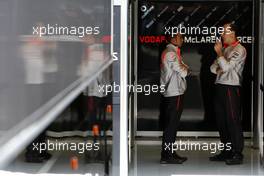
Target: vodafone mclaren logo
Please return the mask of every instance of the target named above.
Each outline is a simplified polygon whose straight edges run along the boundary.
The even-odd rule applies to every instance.
[[[139,36],[139,39],[140,43],[162,43],[166,42],[166,40],[165,36],[161,35],[159,36]]]
[[[187,43],[198,43],[196,44],[203,43],[214,43],[218,41],[221,41],[221,39],[220,37],[210,36],[203,36],[197,37],[199,36],[194,37],[188,36],[184,36],[184,42]],[[146,44],[161,43],[167,43],[165,35],[156,35],[158,36],[152,35],[140,35],[139,38],[139,42],[142,43]],[[252,43],[254,42],[254,38],[251,36],[238,36],[237,38],[240,42],[241,43]]]

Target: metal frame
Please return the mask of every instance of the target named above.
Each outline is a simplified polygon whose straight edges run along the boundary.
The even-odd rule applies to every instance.
[[[134,10],[133,8],[134,13],[134,17],[133,21],[134,23],[134,27],[133,31],[134,35],[135,36],[133,40],[134,42],[134,52],[133,50],[134,56],[134,85],[137,85],[138,81],[138,36],[137,38],[138,34],[138,1],[140,0],[136,0],[133,2],[134,6]],[[137,122],[138,110],[137,106],[138,102],[137,96],[137,92],[134,92],[134,115],[133,119],[134,123],[134,134],[138,133],[137,132]]]
[[[120,174],[120,169],[119,171],[120,165],[120,116],[120,94],[118,93],[113,92],[113,139],[112,137],[114,147],[112,147],[112,175],[114,175],[119,176]],[[119,59],[113,63],[113,71],[112,69],[113,75],[113,81],[117,82],[119,85],[120,77],[120,32],[121,28],[120,19],[121,14],[120,13],[120,1],[114,0],[113,3],[113,17],[114,15],[113,24],[113,51],[119,53]]]
[[[263,23],[264,17],[264,2],[263,0],[259,2],[259,15],[260,13],[259,20],[259,27],[260,39],[258,43],[259,45],[259,63],[260,61],[259,68],[259,76],[258,83],[259,87],[258,91],[259,95],[258,106],[258,116],[259,134],[259,147],[261,162],[264,167],[264,131],[263,120],[264,122],[263,115],[263,89],[261,91],[261,85],[262,87],[263,88],[263,73],[264,55],[264,26],[263,28],[264,22]]]
[[[215,131],[210,131],[212,132],[206,131],[198,131],[200,132],[194,131],[178,131],[177,134],[178,137],[219,137],[219,133]],[[162,135],[162,131],[137,131],[137,137],[161,137]],[[244,132],[244,137],[246,137],[250,138],[252,135],[252,133],[250,132]]]
[[[135,91],[134,96],[134,105],[135,103],[134,110],[134,119],[135,129],[136,136],[142,136],[142,134],[150,136],[158,136],[156,135],[160,133],[160,131],[137,131],[137,94]],[[214,137],[216,137],[216,135],[214,135],[214,132],[200,131],[189,131],[187,132],[179,132],[179,136],[180,134],[184,134],[188,136],[203,136],[201,137],[207,136],[207,137],[211,135]],[[134,71],[135,77],[135,84],[137,84],[138,79],[137,75],[138,69],[137,71],[138,44],[137,37],[135,37],[134,40],[134,47],[135,67]],[[149,2],[186,2],[190,1],[195,2],[214,2],[217,0],[183,0],[179,1],[171,0],[149,0]],[[134,4],[136,4],[136,6],[134,9],[135,15],[134,22],[135,20],[134,35],[137,36],[138,32],[138,26],[137,28],[138,20],[138,19],[136,15],[138,14],[138,7],[137,9],[138,3],[139,1],[143,1],[144,0],[135,0]],[[248,138],[249,137],[256,138],[256,137],[252,135],[254,134],[253,127],[253,116],[254,118],[253,109],[253,82],[252,84],[252,113],[251,117],[252,121],[252,125],[251,132],[247,132],[243,134],[246,134]],[[237,1],[254,2],[254,0],[222,0],[228,2],[233,1]],[[252,26],[252,30],[253,34],[252,34],[254,37],[254,29]],[[254,15],[253,17],[253,23],[254,21]],[[253,67],[253,62],[252,64],[252,69]]]
[[[131,13],[132,11],[131,17],[132,15],[131,22],[132,22],[131,27],[131,43],[133,47],[131,47],[131,53],[133,61],[133,66],[132,75],[133,79],[132,80],[132,84],[137,85],[137,79],[138,81],[137,72],[137,65],[138,63],[136,57],[137,59],[137,48],[138,46],[137,41],[138,43],[137,37],[138,35],[137,22],[138,12],[137,14],[138,0],[131,2]],[[136,134],[137,130],[137,92],[133,92],[133,106],[131,120],[131,127],[133,127],[134,128],[130,128],[131,134],[130,139],[131,137],[131,148],[130,152],[132,152],[132,148],[134,147]],[[134,159],[132,157],[130,161]],[[134,156],[130,154],[132,153],[129,154],[132,156]]]
[[[261,24],[260,17],[260,8],[261,8],[260,4],[261,4],[260,0],[254,0],[253,3],[253,20],[252,18],[253,23],[252,28],[254,38],[255,37],[254,41],[255,41],[252,46],[252,58],[256,59],[253,59],[252,68],[252,79],[253,77],[252,86],[252,102],[251,106],[252,112],[252,127],[253,147],[255,148],[259,148],[260,142],[260,135],[259,131],[261,127],[259,125],[260,118],[258,114],[260,109],[259,108],[259,97],[260,93],[259,88],[259,78],[260,80],[259,73],[259,67],[261,54],[260,53],[260,43],[261,45],[260,34],[261,30],[260,29],[260,22]]]
[[[120,34],[121,38],[120,47],[120,96],[120,166],[119,164],[120,175],[125,176],[129,175],[128,174],[128,121],[128,92],[127,88],[128,80],[128,26],[127,28],[128,20],[128,0],[123,0],[119,3],[121,3],[121,19],[120,23],[121,27]]]
[[[130,32],[131,36],[130,45],[130,63],[133,64],[130,68],[130,74],[131,78],[130,80],[130,84],[137,85],[137,58],[137,46],[137,18],[138,14],[137,13],[138,1],[136,0],[131,0],[130,3]],[[137,122],[137,94],[136,92],[132,92],[129,97],[130,103],[130,108],[133,108],[128,110],[130,111],[129,118],[129,168],[134,168],[131,170],[129,170],[130,174],[133,172],[136,165],[135,163],[137,159],[135,155],[136,150],[135,152],[137,146],[135,145],[136,143]]]

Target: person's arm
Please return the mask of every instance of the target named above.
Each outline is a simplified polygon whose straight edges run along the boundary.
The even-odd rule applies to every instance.
[[[187,69],[188,70],[189,70],[189,66],[187,65],[182,61],[181,60],[181,65]]]
[[[225,56],[219,56],[221,57],[217,58],[217,62],[219,66],[222,70],[224,72],[226,72],[235,68],[240,62],[245,60],[246,56],[246,52],[245,50],[241,48],[241,49],[233,51],[231,54],[231,57],[227,58],[223,57]]]
[[[215,74],[217,74],[217,70],[219,67],[218,62],[217,64],[217,60],[213,61],[215,62],[210,66],[210,71]]]
[[[183,69],[187,70],[187,75],[188,77],[191,73],[191,70],[189,66],[182,61],[181,60],[181,64],[179,65],[181,65]]]
[[[173,71],[175,71],[180,74],[180,76],[184,78],[186,77],[188,73],[188,69],[185,67],[180,63],[179,64],[179,59],[176,53],[174,52],[170,52],[166,53],[165,57],[169,65]]]

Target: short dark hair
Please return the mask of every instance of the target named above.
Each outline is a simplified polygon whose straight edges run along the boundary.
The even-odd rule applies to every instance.
[[[169,42],[174,38],[177,36],[179,36],[179,35],[183,38],[185,37],[180,33],[178,33],[173,35],[168,35],[166,39],[167,39],[168,43]]]
[[[234,32],[236,37],[238,36],[238,31],[239,33],[238,28],[234,21],[230,22],[227,22],[223,23],[223,27],[225,25],[229,25],[230,26],[229,30],[230,28],[230,31]]]
[[[172,36],[170,35],[165,35],[166,41],[168,43],[170,43]]]

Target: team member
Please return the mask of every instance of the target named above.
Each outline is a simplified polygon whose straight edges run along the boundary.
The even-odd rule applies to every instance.
[[[220,138],[221,142],[227,146],[227,144],[231,144],[231,150],[227,148],[217,155],[210,157],[210,161],[225,161],[229,165],[238,164],[242,164],[243,160],[243,156],[242,152],[244,145],[244,141],[242,128],[241,123],[241,107],[240,88],[242,80],[242,73],[246,57],[246,50],[239,42],[236,37],[237,29],[235,25],[230,23],[224,25],[224,32],[221,37],[224,43],[224,47],[221,42],[216,42],[214,49],[217,54],[217,58],[211,66],[211,72],[217,75],[215,83],[216,84],[215,97],[215,107],[216,119],[219,130]]]
[[[189,69],[187,65],[183,63],[182,58],[180,52],[180,48],[183,43],[183,36],[179,33],[172,37],[169,41],[169,43],[166,48],[163,52],[161,58],[161,72],[160,83],[165,86],[165,90],[162,94],[161,101],[160,113],[161,119],[164,123],[164,128],[162,142],[161,163],[165,163],[180,164],[188,159],[185,157],[181,157],[171,150],[172,146],[176,139],[176,134],[183,108],[183,96],[186,89],[186,82],[185,78],[188,73],[188,69]]]

